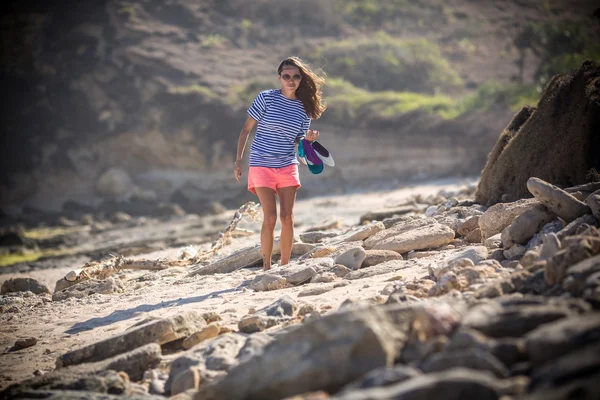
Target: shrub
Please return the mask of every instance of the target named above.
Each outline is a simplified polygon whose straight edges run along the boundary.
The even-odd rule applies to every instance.
[[[358,40],[348,40],[329,43],[318,49],[316,54],[310,57],[313,64],[320,63],[326,64],[322,67],[328,75],[342,78],[359,87],[374,91],[409,91],[427,93],[434,93],[438,91],[449,92],[461,88],[462,82],[459,76],[452,68],[447,60],[442,56],[438,45],[425,39],[401,40],[382,33],[374,36]]]

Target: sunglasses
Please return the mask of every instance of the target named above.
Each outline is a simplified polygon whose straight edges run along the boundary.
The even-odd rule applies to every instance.
[[[293,79],[296,81],[300,81],[302,78],[303,77],[299,74],[296,74],[292,76],[288,74],[284,74],[280,77],[285,81],[290,81],[288,80]]]

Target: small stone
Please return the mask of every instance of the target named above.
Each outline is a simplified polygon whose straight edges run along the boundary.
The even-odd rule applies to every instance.
[[[38,339],[34,337],[27,337],[29,338],[18,339],[15,343],[13,347],[13,349],[17,350],[26,348],[34,346],[37,343]]]
[[[471,231],[465,235],[465,240],[470,243],[481,243],[482,239],[481,230],[478,228]]]
[[[276,290],[284,288],[288,286],[285,278],[279,275],[269,273],[256,276],[249,286],[252,289],[256,291],[265,291]]]
[[[551,221],[555,218],[554,214],[548,210],[545,206],[538,204],[520,215],[503,231],[501,236],[503,247],[507,249],[511,247],[515,244],[526,244],[533,236],[537,232],[547,223]]]
[[[238,328],[240,332],[247,333],[252,333],[264,331],[266,329],[277,324],[277,319],[272,317],[268,317],[261,315],[256,314],[254,315],[246,316],[238,322]]]
[[[329,271],[332,272],[338,277],[345,277],[351,270],[347,267],[343,265],[339,264],[337,264]]]
[[[177,375],[173,380],[171,384],[171,395],[175,395],[179,393],[182,393],[189,389],[197,389],[199,386],[201,381],[201,377],[197,369],[193,367],[190,367]]]
[[[399,260],[403,259],[402,255],[394,251],[390,250],[366,250],[366,256],[360,268],[367,268],[387,261],[394,260]]]
[[[505,258],[509,260],[519,258],[524,255],[527,250],[528,249],[524,246],[517,244],[514,245],[508,249],[503,251],[503,254]]]
[[[316,309],[313,305],[309,304],[304,304],[306,305],[302,305],[299,310],[297,315],[299,316],[303,316],[311,313],[315,311],[316,311]]]
[[[4,294],[18,292],[26,292],[28,291],[37,294],[50,294],[50,290],[48,286],[44,283],[36,279],[28,277],[17,277],[8,279],[3,283],[0,289],[0,294]]]
[[[481,238],[481,230],[479,227],[479,222],[480,216],[475,216],[468,218],[465,222],[460,225],[457,231],[459,235],[464,236],[468,235],[471,232],[477,229],[479,229],[479,234]]]
[[[184,339],[182,345],[183,349],[189,349],[199,343],[205,340],[218,336],[220,332],[220,327],[215,324],[210,324],[205,327],[200,331],[196,332]]]
[[[501,233],[498,233],[486,239],[485,240],[485,246],[490,249],[498,249],[502,247]]]
[[[312,283],[327,283],[332,282],[337,279],[337,275],[335,273],[331,272],[321,272],[323,273],[318,273],[314,276],[312,277],[311,282]]]
[[[336,257],[335,262],[336,264],[340,264],[345,266],[352,270],[356,270],[360,268],[366,256],[365,250],[361,246],[356,248],[350,249]]]
[[[208,312],[203,314],[202,315],[202,316],[208,324],[209,323],[214,322],[221,321],[222,319],[219,314],[218,314],[215,312]]]

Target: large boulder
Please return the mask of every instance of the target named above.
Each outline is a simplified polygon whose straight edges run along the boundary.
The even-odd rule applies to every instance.
[[[482,204],[491,205],[503,201],[514,201],[518,199],[531,197],[526,185],[529,178],[535,176],[559,187],[569,187],[587,182],[589,173],[593,169],[600,172],[600,142],[596,139],[600,125],[600,66],[590,61],[585,61],[579,70],[566,75],[556,75],[550,82],[541,97],[537,109],[525,107],[514,118],[500,136],[489,156],[488,161],[482,172],[475,197],[475,201]]]

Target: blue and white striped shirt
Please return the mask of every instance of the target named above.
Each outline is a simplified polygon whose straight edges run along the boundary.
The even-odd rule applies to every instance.
[[[303,104],[300,100],[291,100],[285,97],[280,90],[271,89],[260,92],[248,110],[249,116],[258,121],[256,133],[250,148],[249,166],[280,168],[299,163],[296,157],[296,138],[304,137],[309,129],[311,120],[305,111]]]

